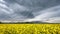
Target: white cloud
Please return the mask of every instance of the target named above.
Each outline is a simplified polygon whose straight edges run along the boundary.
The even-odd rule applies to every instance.
[[[60,17],[52,17],[54,18],[50,18],[44,22],[55,23],[60,23]]]
[[[0,0],[0,2],[6,2],[4,0]]]
[[[45,21],[51,18],[54,18],[53,22],[55,21],[55,19],[57,20],[59,20],[60,18],[58,18],[58,17],[60,17],[60,16],[57,16],[60,13],[60,5],[59,6],[56,6],[51,8],[47,8],[46,10],[43,10],[41,11],[41,14],[32,19],[29,19],[25,21]],[[55,18],[56,15],[57,17]],[[57,19],[56,18],[57,18]]]
[[[7,5],[0,3],[0,12],[4,12],[8,14],[14,13],[12,12],[14,11],[7,6]]]
[[[0,3],[0,7],[9,8],[4,4]]]

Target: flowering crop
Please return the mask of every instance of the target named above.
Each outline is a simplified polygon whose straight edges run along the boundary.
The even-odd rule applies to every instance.
[[[0,24],[0,34],[60,34],[60,24]]]

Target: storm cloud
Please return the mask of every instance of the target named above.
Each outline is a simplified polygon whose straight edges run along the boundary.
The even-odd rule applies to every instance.
[[[35,20],[42,21],[49,20],[51,18],[55,18],[55,16],[57,20],[59,16],[60,17],[59,13],[60,15],[60,0],[0,0],[0,20],[20,20],[33,21],[37,21]]]

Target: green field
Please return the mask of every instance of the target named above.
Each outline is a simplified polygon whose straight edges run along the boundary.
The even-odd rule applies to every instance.
[[[60,24],[0,24],[0,34],[60,34]]]

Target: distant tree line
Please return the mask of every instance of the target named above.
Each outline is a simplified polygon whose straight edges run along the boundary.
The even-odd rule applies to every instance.
[[[48,23],[46,22],[0,22],[0,24],[37,24],[44,23]]]
[[[0,22],[0,24],[34,24],[36,22]]]
[[[0,24],[2,23],[1,21]]]

